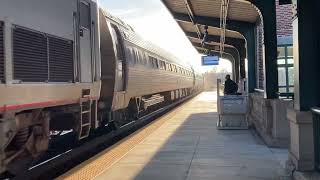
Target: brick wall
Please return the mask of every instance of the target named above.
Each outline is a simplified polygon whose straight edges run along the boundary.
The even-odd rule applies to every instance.
[[[284,5],[279,5],[279,0],[276,0],[276,4],[277,22],[277,35],[278,37],[285,36],[292,36],[292,4]]]
[[[264,89],[264,74],[263,57],[264,53],[263,50],[264,41],[263,26],[263,22],[259,22],[256,27],[256,43],[257,47],[256,58],[257,62],[256,63],[256,72],[257,80],[256,84],[258,89]]]
[[[287,5],[279,5],[279,0],[275,0],[276,2],[277,23],[277,36],[279,37],[288,36],[292,36],[292,6],[291,4]],[[261,22],[257,23],[256,30],[256,42],[257,46],[256,53],[256,72],[257,80],[256,85],[258,89],[264,89],[264,77],[263,56],[264,55],[263,48],[264,41],[263,28],[263,23]]]

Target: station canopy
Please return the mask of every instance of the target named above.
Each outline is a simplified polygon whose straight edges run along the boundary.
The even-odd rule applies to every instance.
[[[218,51],[223,47],[232,47],[232,44],[228,44],[228,40],[244,40],[244,36],[238,32],[228,28],[229,22],[239,26],[242,24],[255,24],[260,18],[257,8],[252,5],[250,1],[242,0],[162,0],[162,1],[179,25],[189,39],[193,46],[197,49],[199,53],[205,53],[207,49],[202,44],[205,31],[205,26],[207,26],[207,34],[211,39],[206,43],[212,48],[209,50]],[[223,26],[223,19],[225,19],[225,26]],[[222,35],[226,40],[221,40]]]

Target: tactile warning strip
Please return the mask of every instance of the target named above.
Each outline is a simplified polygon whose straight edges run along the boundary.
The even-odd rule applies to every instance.
[[[118,161],[137,145],[140,143],[150,135],[167,121],[170,119],[178,112],[182,109],[185,104],[182,106],[180,106],[174,110],[156,120],[150,124],[146,126],[134,133],[125,138],[109,148],[101,152],[95,156],[83,163],[73,169],[65,174],[56,179],[77,180],[89,180],[93,179],[105,171]],[[190,100],[187,104],[192,102]]]

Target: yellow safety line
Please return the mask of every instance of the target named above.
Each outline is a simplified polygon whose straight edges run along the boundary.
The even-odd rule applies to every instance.
[[[172,118],[176,113],[182,109],[181,104],[179,107],[165,115],[154,121],[148,125],[139,130],[125,138],[120,141],[112,146],[101,152],[96,155],[88,160],[72,169],[68,172],[57,178],[57,179],[76,180],[89,180],[93,179],[105,171],[127,154],[131,150],[145,139],[161,126],[168,120]],[[188,104],[192,101],[190,101],[186,104]]]

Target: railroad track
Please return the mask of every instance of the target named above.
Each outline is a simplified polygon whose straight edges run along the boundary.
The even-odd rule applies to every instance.
[[[49,156],[47,159],[35,165],[27,171],[23,172],[16,176],[10,179],[21,179],[25,180],[30,179],[53,179],[67,172],[76,166],[87,160],[100,152],[113,145],[122,139],[126,137],[154,120],[159,117],[197,95],[193,95],[182,99],[178,101],[157,110],[149,114],[144,116],[133,122],[121,127],[118,131],[114,131],[110,130],[107,134],[100,135],[84,142],[80,142],[77,147],[73,148],[57,154]]]

